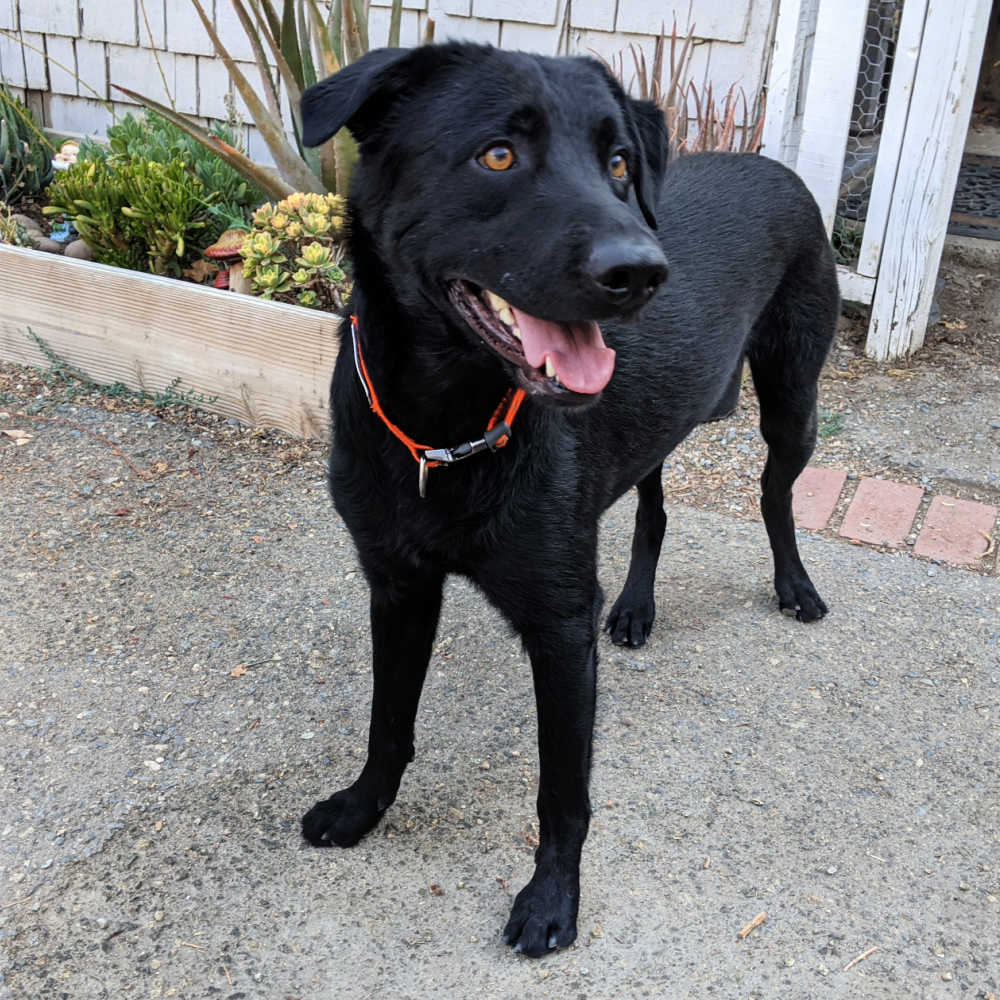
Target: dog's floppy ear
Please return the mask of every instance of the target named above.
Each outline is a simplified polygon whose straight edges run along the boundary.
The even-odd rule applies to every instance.
[[[627,120],[639,155],[639,164],[633,165],[633,184],[639,206],[647,223],[654,230],[658,229],[655,212],[668,159],[669,137],[662,109],[653,101],[635,99],[623,94]]]
[[[392,48],[382,48],[369,51],[363,57],[322,81],[310,87],[303,93],[300,105],[303,131],[302,142],[307,147],[319,146],[343,127],[348,126],[357,139],[363,140],[367,131],[365,116],[361,114],[366,104],[377,95],[388,96],[403,84],[403,75],[393,71],[419,50]]]

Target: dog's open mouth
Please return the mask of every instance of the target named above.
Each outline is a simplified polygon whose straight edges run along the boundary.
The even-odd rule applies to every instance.
[[[516,366],[524,387],[535,394],[560,395],[571,393],[590,396],[600,393],[610,380],[614,370],[615,352],[605,345],[599,326],[595,321],[560,323],[540,319],[520,310],[490,290],[479,289],[464,280],[454,280],[448,284],[449,297],[461,315],[490,348]]]

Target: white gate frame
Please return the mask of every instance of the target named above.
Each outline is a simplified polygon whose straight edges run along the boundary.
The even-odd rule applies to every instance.
[[[904,0],[888,97],[857,268],[838,267],[843,298],[872,306],[865,353],[881,361],[909,354],[922,346],[970,117],[992,0]],[[832,230],[842,173],[868,4],[867,0],[780,0],[769,84],[769,106],[762,151],[798,171],[818,201],[829,234]]]

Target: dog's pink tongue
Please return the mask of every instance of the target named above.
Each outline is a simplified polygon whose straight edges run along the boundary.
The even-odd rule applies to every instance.
[[[571,391],[583,394],[595,394],[604,389],[614,372],[615,351],[605,345],[599,326],[595,322],[563,324],[542,320],[511,307],[521,335],[522,348],[530,366],[544,369],[547,357],[551,359],[560,382]]]

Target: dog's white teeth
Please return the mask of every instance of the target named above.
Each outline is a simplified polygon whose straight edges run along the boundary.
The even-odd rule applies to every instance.
[[[519,341],[523,340],[518,326],[515,324],[511,324],[511,332],[515,338]]]
[[[501,297],[497,295],[491,290],[487,290],[486,293],[487,299],[492,309],[499,314],[504,309],[510,309],[509,304]]]
[[[556,369],[550,355],[546,355],[545,368],[546,376],[551,378],[556,376]]]
[[[513,327],[515,322],[513,312],[509,306],[505,306],[497,310],[497,315],[505,325]]]

